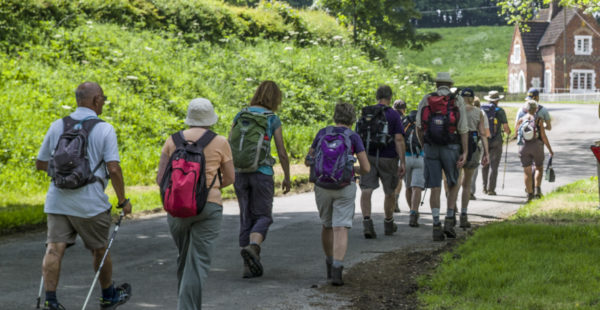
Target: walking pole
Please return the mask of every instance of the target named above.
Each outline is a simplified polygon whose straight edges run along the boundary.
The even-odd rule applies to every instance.
[[[43,289],[43,276],[42,274],[40,282],[39,291],[37,299],[37,309],[40,309],[40,305],[41,297]]]
[[[504,189],[505,179],[506,174],[507,160],[508,145],[509,141],[509,137],[507,135],[506,144],[505,158],[504,167],[503,178],[502,185],[502,189]]]
[[[423,193],[422,199],[420,205],[421,206],[423,205],[426,195],[427,189],[426,187]]]
[[[118,221],[117,222],[111,236],[109,243],[101,261],[97,271],[94,278],[86,299],[82,308],[82,310],[85,310],[86,307],[93,290],[94,287],[98,279],[99,275],[100,272],[104,264],[106,258],[108,254],[121,223],[122,217],[123,219],[124,214],[123,210],[121,210]],[[123,206],[127,204],[127,201],[123,202]]]

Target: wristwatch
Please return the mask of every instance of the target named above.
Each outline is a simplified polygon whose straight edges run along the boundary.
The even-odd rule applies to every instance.
[[[120,208],[118,209],[122,208],[127,205],[128,202],[129,204],[130,199],[128,198],[126,198],[123,202],[118,204],[117,208]]]

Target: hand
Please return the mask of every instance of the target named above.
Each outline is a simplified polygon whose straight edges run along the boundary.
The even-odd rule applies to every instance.
[[[465,165],[467,157],[468,157],[467,153],[464,153],[460,155],[456,164],[457,168],[461,168]]]
[[[551,149],[550,151],[550,156],[553,157],[554,157],[554,153]]]
[[[486,166],[489,164],[489,159],[488,154],[484,154],[481,161],[481,165],[485,167]]]
[[[289,178],[285,178],[282,183],[282,189],[284,194],[286,194],[290,191],[291,187],[291,183]]]
[[[399,178],[403,178],[405,174],[406,170],[405,172],[405,163],[401,163],[398,167],[398,176]]]
[[[131,214],[132,210],[132,206],[129,200],[122,209],[123,213],[126,215]]]

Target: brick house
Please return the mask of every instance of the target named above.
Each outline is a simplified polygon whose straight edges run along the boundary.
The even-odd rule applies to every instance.
[[[525,93],[529,87],[535,87],[546,93],[569,92],[573,93],[594,92],[600,90],[600,26],[595,19],[579,10],[568,8],[559,8],[555,0],[548,9],[540,9],[535,18],[527,23],[530,31],[523,31],[515,26],[511,47],[508,59],[508,93]]]

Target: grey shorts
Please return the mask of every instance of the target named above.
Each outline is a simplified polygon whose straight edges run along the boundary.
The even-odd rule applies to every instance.
[[[103,248],[107,246],[109,232],[112,221],[110,209],[90,218],[84,218],[58,214],[47,214],[47,243],[65,243],[69,245],[75,244],[76,236],[79,235],[83,241],[86,248],[91,250]]]
[[[474,169],[478,167],[480,163],[482,154],[482,148],[481,143],[479,143],[477,148],[476,148],[474,153],[472,155],[471,160],[465,163],[464,168],[470,169]]]
[[[424,171],[425,179],[425,186],[428,188],[432,188],[441,187],[442,179],[442,170],[443,170],[448,182],[448,186],[452,187],[458,182],[459,170],[456,165],[461,151],[461,147],[459,144],[439,145],[435,145],[425,144],[424,149],[425,156],[424,161],[425,167]]]
[[[424,168],[424,157],[420,156],[418,157],[413,155],[411,156],[406,156],[406,173],[404,178],[407,188],[414,187],[418,187],[422,189],[425,187]]]
[[[398,172],[398,158],[385,158],[379,157],[379,159],[375,156],[368,156],[369,163],[371,168],[369,173],[360,177],[360,189],[375,189],[379,187],[379,182],[380,178],[383,186],[384,192],[387,196],[395,193],[395,190],[399,181]]]
[[[544,163],[544,146],[543,142],[539,139],[534,139],[536,140],[526,142],[520,147],[519,151],[519,155],[522,167],[527,167],[532,166],[534,163],[536,167],[543,167]]]
[[[322,225],[327,228],[336,227],[344,227],[351,228],[355,209],[356,185],[354,182],[343,188],[337,190],[325,189],[315,185],[315,197],[318,210]]]

